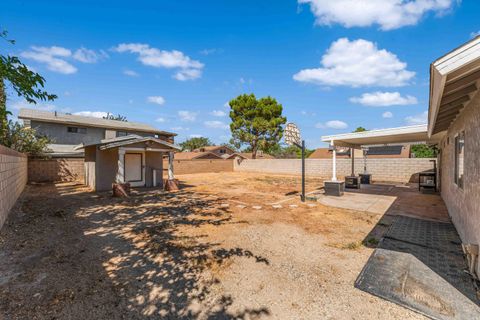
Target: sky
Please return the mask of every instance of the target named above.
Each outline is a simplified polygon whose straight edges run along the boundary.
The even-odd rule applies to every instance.
[[[30,106],[9,89],[7,107],[16,115],[21,106],[101,117],[107,112],[124,115],[129,121],[144,122],[160,129],[177,133],[177,143],[196,136],[209,137],[216,145],[230,140],[228,101],[241,94],[254,93],[257,97],[272,96],[281,104],[287,120],[298,125],[308,148],[322,147],[321,136],[349,132],[360,126],[370,129],[395,127],[425,123],[428,104],[430,63],[480,33],[480,1],[428,0],[291,0],[120,1],[21,1],[11,0],[2,4],[0,15],[0,28],[9,32],[9,38],[17,40],[14,46],[4,41],[0,45],[1,53],[19,56],[23,62],[46,79],[46,90],[59,96],[55,101]]]

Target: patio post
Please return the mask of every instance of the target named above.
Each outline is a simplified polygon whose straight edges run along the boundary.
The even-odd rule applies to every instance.
[[[115,182],[118,183],[124,183],[125,181],[125,177],[124,173],[125,169],[124,168],[125,150],[122,148],[118,148],[118,167]]]
[[[331,145],[333,149],[332,167],[332,181],[337,181],[336,166],[336,151],[334,143],[334,140],[331,140]]]
[[[168,159],[168,180],[174,180],[174,175],[173,162],[174,154],[173,152],[169,152]]]

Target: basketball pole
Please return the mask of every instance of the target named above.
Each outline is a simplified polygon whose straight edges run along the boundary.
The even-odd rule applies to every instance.
[[[301,144],[302,154],[302,190],[301,201],[304,202],[305,202],[305,140],[302,140],[302,146]]]

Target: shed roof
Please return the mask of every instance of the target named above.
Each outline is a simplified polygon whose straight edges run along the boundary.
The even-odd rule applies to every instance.
[[[84,145],[77,146],[75,149],[81,149],[90,146],[98,146],[102,150],[125,146],[133,144],[145,142],[149,142],[157,144],[164,146],[166,150],[172,151],[176,151],[180,150],[180,148],[166,141],[153,137],[144,137],[136,135],[128,135],[123,137],[118,137],[110,139],[103,139],[98,142]]]
[[[46,111],[34,109],[22,108],[19,112],[18,118],[54,123],[58,123],[96,127],[125,130],[132,130],[144,132],[154,133],[167,136],[175,136],[175,133],[159,130],[147,124],[135,122],[104,119],[63,113]]]

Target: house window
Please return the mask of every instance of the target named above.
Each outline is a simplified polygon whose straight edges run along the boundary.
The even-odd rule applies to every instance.
[[[221,154],[225,154],[226,152],[226,150],[224,149],[220,149],[219,152]]]
[[[455,138],[455,183],[456,183],[458,187],[463,188],[464,178],[464,144],[465,140],[464,136],[464,132],[460,132]]]
[[[67,127],[67,132],[72,133],[76,133],[85,134],[87,133],[87,129],[83,127]]]
[[[124,131],[116,131],[116,137],[123,137],[128,135],[128,132]]]

